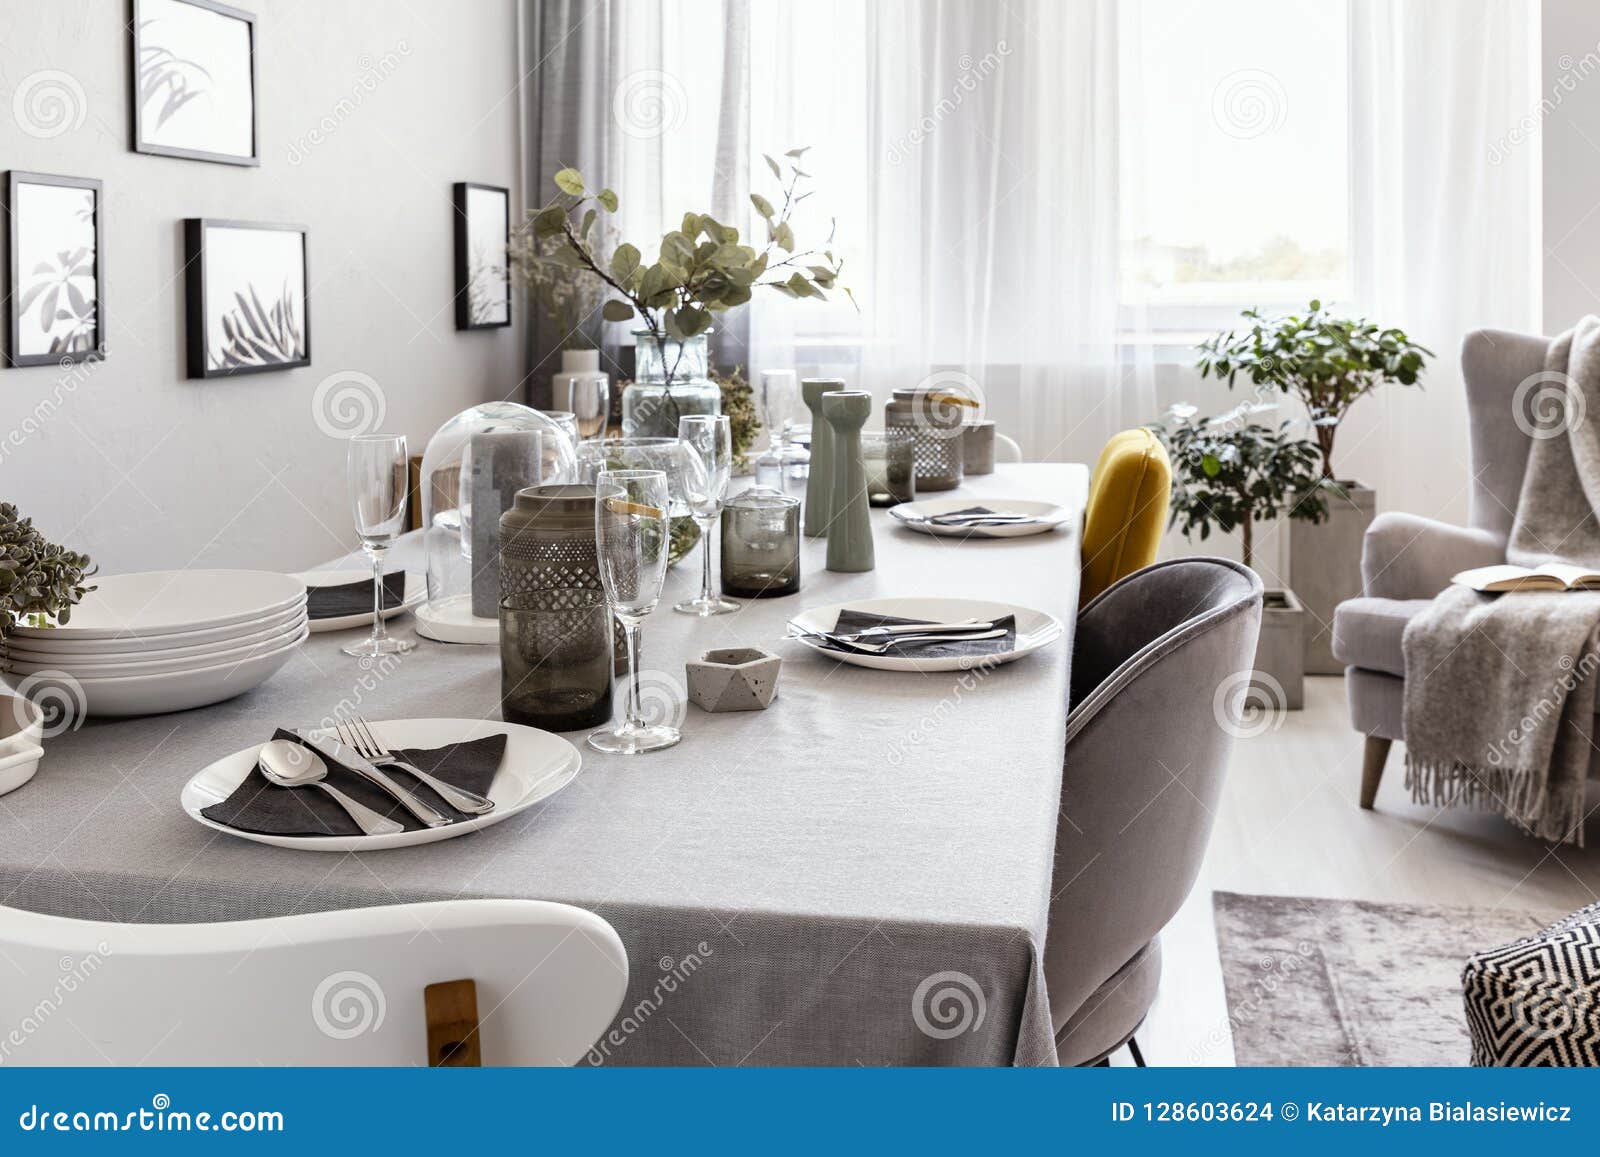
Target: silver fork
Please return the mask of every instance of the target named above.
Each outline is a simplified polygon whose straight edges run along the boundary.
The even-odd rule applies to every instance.
[[[494,809],[494,802],[478,794],[446,783],[394,755],[391,749],[381,742],[362,716],[352,716],[347,722],[336,724],[340,735],[365,758],[381,767],[396,767],[416,777],[458,810],[470,814],[484,814]]]
[[[874,654],[882,654],[894,647],[902,644],[953,641],[979,640],[1002,637],[1007,633],[1005,627],[978,633],[909,635],[895,636],[881,643],[857,641],[853,639],[836,639],[831,641],[849,649]]]

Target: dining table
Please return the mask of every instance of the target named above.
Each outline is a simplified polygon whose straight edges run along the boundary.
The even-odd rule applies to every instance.
[[[782,598],[741,600],[738,612],[700,620],[669,609],[698,588],[700,558],[693,553],[669,572],[662,601],[645,622],[639,668],[647,693],[681,720],[682,742],[667,750],[633,756],[599,754],[570,732],[583,766],[568,787],[494,827],[432,844],[363,853],[314,853],[258,844],[198,825],[178,805],[183,784],[211,762],[269,738],[277,727],[313,726],[341,711],[371,719],[500,718],[499,649],[419,639],[412,653],[372,663],[341,654],[353,632],[314,633],[282,670],[254,691],[208,708],[136,718],[96,719],[48,739],[38,776],[0,801],[0,903],[43,913],[116,922],[215,922],[418,901],[510,897],[564,902],[596,912],[614,926],[628,951],[629,990],[616,1019],[585,1061],[629,1065],[1053,1065],[1057,1058],[1042,963],[1048,918],[1053,874],[1088,471],[1080,464],[1006,464],[948,494],[975,499],[1046,499],[1071,515],[1051,532],[1014,538],[932,537],[871,511],[877,565],[861,574],[826,571],[826,540],[803,539],[801,591]],[[1058,641],[1013,663],[956,671],[886,671],[848,665],[786,637],[786,622],[804,608],[889,596],[974,598],[1017,604],[1054,614],[1065,627]],[[761,647],[782,657],[777,696],[766,710],[708,713],[682,699],[686,662],[711,649]],[[390,564],[421,572],[425,557],[414,533],[398,542]],[[415,638],[409,614],[389,620],[392,634]],[[485,1033],[493,1033],[492,994],[481,995]]]

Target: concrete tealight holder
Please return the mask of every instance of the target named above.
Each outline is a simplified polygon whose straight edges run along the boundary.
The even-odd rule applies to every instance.
[[[707,651],[699,660],[690,660],[685,664],[689,698],[704,711],[715,712],[765,709],[775,697],[781,661],[779,656],[757,648],[730,648]]]

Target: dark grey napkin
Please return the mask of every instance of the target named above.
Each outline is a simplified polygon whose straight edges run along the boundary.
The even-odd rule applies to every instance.
[[[981,639],[936,642],[896,644],[880,654],[903,657],[961,657],[1005,653],[1014,649],[1016,642],[1015,618],[1009,615],[994,621],[997,628],[1003,627],[1007,631],[1004,636]],[[839,633],[848,633],[878,626],[892,626],[914,624],[926,621],[880,615],[847,609],[841,612],[832,631]],[[816,640],[825,648],[850,653],[862,653],[848,646],[824,638]]]
[[[255,766],[228,799],[202,809],[201,814],[215,822],[246,831],[272,835],[319,836],[362,835],[361,829],[328,793],[317,787],[283,788],[269,782]],[[507,736],[500,734],[437,749],[393,749],[396,756],[451,785],[486,796],[503,759]],[[327,782],[342,792],[415,832],[425,827],[389,795],[354,772],[323,757],[329,768]],[[455,809],[425,785],[400,768],[384,768],[387,774],[454,821],[473,818]],[[299,742],[291,732],[279,728],[272,738]]]
[[[307,612],[310,621],[369,613],[373,605],[373,585],[370,579],[348,583],[308,587]],[[406,576],[404,571],[396,571],[384,575],[382,604],[385,610],[402,605],[405,599]]]

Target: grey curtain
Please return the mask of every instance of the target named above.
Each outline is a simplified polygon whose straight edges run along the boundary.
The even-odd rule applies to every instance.
[[[618,86],[625,81],[624,36],[647,36],[677,15],[679,5],[671,0],[520,0],[522,184],[526,210],[541,207],[553,193],[553,174],[565,165],[578,168],[592,187],[613,186],[625,197],[641,197],[639,185],[647,176],[621,172],[622,142],[613,107]],[[724,35],[721,96],[716,114],[712,213],[724,221],[742,218],[749,201],[749,0],[721,0]],[[536,407],[549,405],[551,375],[557,371],[569,336],[552,320],[533,309],[524,328],[526,343],[525,401]],[[615,327],[604,327],[596,314],[582,328],[583,344],[601,348],[601,366],[617,380],[632,375],[632,352]],[[729,366],[747,363],[747,328],[739,315],[719,320],[712,353],[718,365]],[[661,157],[656,171],[674,163],[673,140],[669,133],[654,140]],[[648,259],[653,257],[656,237],[633,237]],[[706,131],[709,118],[703,116],[676,131]],[[696,8],[694,15],[702,28],[710,25]],[[669,217],[693,207],[671,207]]]

